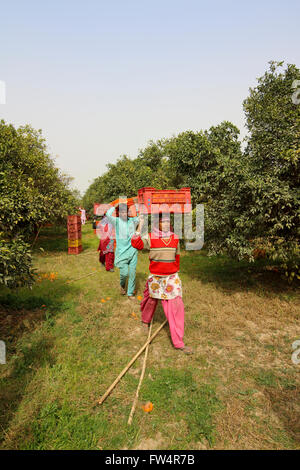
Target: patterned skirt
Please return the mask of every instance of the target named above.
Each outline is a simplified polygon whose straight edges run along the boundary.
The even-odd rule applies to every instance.
[[[182,288],[181,281],[179,277],[178,273],[166,276],[159,276],[151,274],[148,278],[148,283],[149,293],[150,297],[158,299],[166,300],[170,300],[175,298],[179,296],[182,297]]]

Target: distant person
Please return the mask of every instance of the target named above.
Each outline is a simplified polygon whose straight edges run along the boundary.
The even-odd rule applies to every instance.
[[[84,209],[80,207],[79,209],[81,213],[81,224],[84,225],[85,225],[86,221],[86,213],[85,209]]]
[[[156,309],[159,298],[169,324],[171,337],[174,348],[182,351],[186,354],[192,354],[192,348],[185,346],[183,341],[184,331],[184,306],[182,298],[182,288],[181,281],[178,274],[180,266],[180,249],[179,238],[170,228],[170,216],[160,214],[158,227],[154,227],[152,232],[141,238],[140,234],[143,226],[143,215],[139,216],[141,221],[138,229],[131,241],[133,247],[139,250],[145,248],[150,250],[149,256],[150,262],[149,268],[150,272],[144,291],[144,297],[140,305],[142,314],[141,320],[143,328],[147,331]]]
[[[100,238],[98,247],[97,251],[99,251],[99,260],[102,265],[106,267],[106,271],[114,272],[114,229],[112,225],[109,221],[107,217],[103,217],[101,221],[97,225],[97,234]]]
[[[126,203],[120,203],[117,208],[112,207],[106,212],[106,216],[110,223],[115,227],[116,247],[114,265],[120,269],[120,291],[122,295],[126,295],[126,281],[128,277],[127,294],[129,300],[135,300],[135,288],[136,268],[138,256],[138,251],[131,245],[131,238],[134,234],[139,221],[139,217],[128,217],[128,208]],[[112,216],[115,209],[117,213],[116,217]]]

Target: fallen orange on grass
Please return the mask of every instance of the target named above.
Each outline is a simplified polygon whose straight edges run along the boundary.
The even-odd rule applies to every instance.
[[[151,402],[147,402],[146,404],[142,406],[142,407],[144,411],[145,412],[149,413],[150,412],[153,410],[153,404]]]
[[[101,301],[103,303],[107,302],[106,301],[106,300],[102,298]]]
[[[142,300],[142,296],[137,296],[138,301],[139,300]]]
[[[108,297],[107,296],[106,300],[110,300],[112,298]]]

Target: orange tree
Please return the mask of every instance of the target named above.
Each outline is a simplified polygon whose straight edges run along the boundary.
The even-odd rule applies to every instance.
[[[248,133],[246,149],[242,151],[238,138],[239,130],[228,121],[203,132],[186,131],[167,141],[165,149],[172,167],[174,167],[182,184],[191,186],[194,203],[205,202],[205,240],[210,253],[227,253],[239,259],[253,260],[256,246],[262,247],[264,252],[283,267],[293,277],[299,269],[299,201],[300,105],[295,98],[295,84],[299,83],[300,73],[295,65],[289,65],[283,69],[283,63],[271,62],[270,66],[255,88],[251,89],[249,96],[244,102]]]
[[[17,129],[1,120],[0,125],[0,283],[14,287],[33,283],[33,273],[31,261],[30,242],[35,231],[46,222],[62,221],[67,214],[74,211],[77,202],[69,188],[70,179],[61,173],[55,166],[52,158],[47,152],[46,145],[40,131],[35,130],[29,126],[24,126]]]

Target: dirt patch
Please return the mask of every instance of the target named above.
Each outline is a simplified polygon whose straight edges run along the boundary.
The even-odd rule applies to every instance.
[[[156,437],[155,439],[151,438],[147,438],[142,440],[139,444],[134,450],[159,450],[164,448],[165,442],[165,441],[161,433],[157,433]]]

